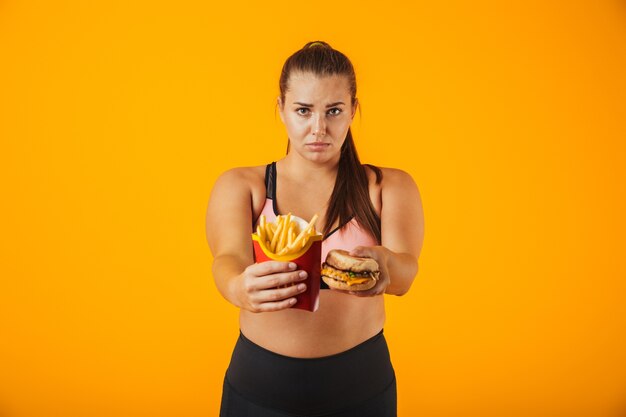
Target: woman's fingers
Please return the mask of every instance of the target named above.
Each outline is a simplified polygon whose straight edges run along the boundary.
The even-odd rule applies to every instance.
[[[268,261],[248,267],[243,282],[243,286],[247,299],[248,309],[254,312],[275,311],[285,309],[291,307],[296,301],[294,297],[306,290],[306,284],[299,282],[307,279],[307,272],[300,270],[294,270],[297,266],[293,263]]]
[[[357,246],[350,250],[348,255],[361,257],[366,256],[371,257],[371,256],[368,250],[368,247],[362,246]]]
[[[299,294],[306,291],[306,284],[302,283],[290,286],[285,288],[281,288],[269,289],[256,292],[253,297],[253,301],[259,305],[270,304],[286,300]]]
[[[248,267],[248,270],[254,275],[259,276],[263,276],[282,272],[286,272],[295,270],[297,266],[294,262],[268,261],[266,262],[256,263]]]
[[[278,302],[269,302],[261,303],[255,311],[256,312],[270,312],[282,310],[292,307],[295,304],[296,300],[295,298],[291,298]]]
[[[252,291],[264,290],[289,285],[306,279],[307,275],[306,271],[293,271],[295,272],[280,273],[259,277],[253,277],[249,285],[249,290]]]

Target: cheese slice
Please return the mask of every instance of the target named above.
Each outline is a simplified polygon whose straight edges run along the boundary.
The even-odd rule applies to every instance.
[[[348,272],[340,271],[335,269],[327,268],[322,268],[321,274],[330,277],[339,279],[345,282],[349,285],[354,285],[366,282],[372,278],[366,278],[360,277],[351,277]]]
[[[353,285],[363,283],[369,280],[369,278],[353,278],[348,281],[347,282],[348,285]]]

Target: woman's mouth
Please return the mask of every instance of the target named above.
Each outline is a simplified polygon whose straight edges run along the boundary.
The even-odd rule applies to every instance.
[[[330,143],[316,142],[312,142],[314,143],[309,143],[304,146],[306,146],[310,149],[314,151],[322,151],[326,149],[330,146]]]

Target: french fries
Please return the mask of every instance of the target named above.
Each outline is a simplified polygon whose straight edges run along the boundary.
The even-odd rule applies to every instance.
[[[315,214],[307,225],[300,231],[300,226],[296,220],[292,219],[291,212],[290,214],[277,216],[275,222],[269,223],[266,220],[265,215],[261,214],[260,219],[256,232],[259,238],[259,242],[270,252],[279,256],[288,255],[296,253],[305,247],[310,237],[316,235],[315,224],[319,215]]]

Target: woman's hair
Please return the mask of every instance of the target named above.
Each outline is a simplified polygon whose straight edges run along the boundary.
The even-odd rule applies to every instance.
[[[342,146],[336,181],[330,199],[326,215],[326,223],[323,228],[323,236],[327,235],[335,221],[339,218],[339,225],[342,226],[348,222],[353,215],[361,226],[372,235],[381,243],[381,231],[380,218],[373,207],[369,194],[369,186],[365,166],[360,162],[350,128]],[[315,41],[306,43],[303,48],[291,55],[284,64],[280,76],[279,84],[281,103],[285,106],[285,97],[291,75],[295,73],[311,73],[319,77],[337,75],[347,76],[351,98],[351,106],[356,102],[356,78],[353,66],[349,59],[342,53],[332,48],[328,43],[321,41]],[[380,183],[382,179],[382,172],[378,167],[367,164],[376,174],[376,184]],[[289,153],[289,141],[286,152]]]

